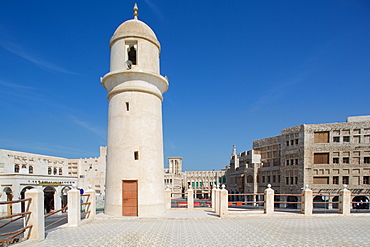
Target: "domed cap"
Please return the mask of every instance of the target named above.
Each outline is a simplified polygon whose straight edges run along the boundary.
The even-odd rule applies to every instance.
[[[142,38],[147,40],[153,43],[159,48],[160,48],[160,44],[155,34],[151,28],[148,25],[141,21],[137,19],[138,13],[137,15],[137,10],[138,10],[136,5],[135,3],[134,12],[134,19],[128,20],[123,23],[117,28],[112,37],[110,41],[111,46],[117,39],[128,38],[132,37],[133,38]]]

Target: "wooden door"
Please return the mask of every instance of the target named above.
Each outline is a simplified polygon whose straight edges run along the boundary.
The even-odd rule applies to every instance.
[[[125,216],[138,216],[138,189],[137,180],[125,180],[127,181],[122,181],[122,215]]]

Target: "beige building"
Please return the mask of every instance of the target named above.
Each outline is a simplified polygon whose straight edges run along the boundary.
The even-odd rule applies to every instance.
[[[356,117],[348,117],[346,122],[340,123],[314,124],[305,124],[281,130],[281,135],[253,141],[253,150],[236,155],[236,150],[231,157],[230,165],[227,170],[226,174],[229,190],[237,192],[263,192],[267,184],[271,184],[276,193],[293,194],[301,193],[302,188],[308,184],[314,193],[329,194],[337,194],[345,183],[354,195],[365,194],[370,194],[370,116],[360,116]],[[257,156],[253,163],[251,153],[260,155],[260,162]],[[243,159],[249,160],[249,166],[244,165]]]
[[[185,193],[188,188],[192,188],[197,197],[203,197],[207,194],[210,193],[213,187],[218,184],[225,183],[225,169],[218,171],[188,171],[182,172],[182,157],[168,157],[168,168],[165,169],[165,183],[166,187],[171,189],[172,192],[177,193]]]
[[[67,193],[73,183],[77,183],[78,179],[78,174],[69,174],[69,160],[64,158],[13,151],[0,149],[0,201],[5,201],[23,199],[27,190],[33,188],[38,188],[44,191],[45,211],[48,212],[51,210],[60,208],[67,203]],[[19,213],[24,210],[22,204],[17,203],[13,205],[0,205],[0,214],[4,214]]]

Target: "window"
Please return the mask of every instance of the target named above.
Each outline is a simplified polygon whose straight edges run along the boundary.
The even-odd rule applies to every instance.
[[[297,146],[299,142],[298,139],[295,139],[295,143]]]
[[[343,176],[343,184],[349,184],[349,176]]]
[[[14,167],[14,171],[15,173],[19,173],[19,165],[16,164]]]
[[[64,174],[62,172],[62,168],[59,168],[59,175],[60,175]]]
[[[339,164],[339,158],[333,158],[333,163],[335,164]]]
[[[289,141],[286,141],[286,146],[289,146]]]
[[[286,177],[286,185],[289,185],[289,177]]]
[[[327,132],[314,132],[314,143],[328,143],[329,141],[329,132],[325,131]]]
[[[137,63],[136,54],[136,50],[134,46],[132,46],[129,48],[128,55],[128,61],[129,59],[132,63],[132,65],[136,65]]]
[[[349,164],[349,157],[343,157],[343,163],[345,164]]]
[[[52,174],[52,170],[51,167],[48,167],[48,175],[51,175]]]
[[[277,182],[276,181],[276,177],[277,176],[273,175],[273,183]]]
[[[298,165],[298,159],[295,159],[295,165]]]
[[[54,167],[53,172],[54,175],[58,174],[57,173],[57,168]]]
[[[262,183],[265,183],[265,176],[262,176]]]
[[[290,143],[290,145],[294,145],[294,140],[291,140]]]
[[[286,160],[286,166],[289,166],[289,160]]]
[[[270,176],[267,176],[267,183],[270,183]]]
[[[313,177],[313,184],[329,184],[329,177]]]
[[[339,143],[340,141],[340,137],[336,136],[337,137],[333,137],[333,142]]]
[[[363,184],[370,184],[370,177],[368,176],[364,176],[363,179]]]
[[[329,164],[329,153],[314,153],[314,164]]]
[[[139,153],[140,152],[136,151],[134,153],[134,159],[137,160],[139,159]]]
[[[333,184],[339,184],[339,177],[338,176],[334,176],[333,179]]]
[[[364,157],[364,163],[366,164],[370,164],[370,157]]]
[[[33,174],[33,166],[29,166],[29,174]]]
[[[298,184],[298,177],[295,177],[295,184]]]
[[[348,136],[343,136],[343,142],[350,142],[350,137]]]
[[[129,111],[129,102],[125,102],[126,106],[126,111]]]
[[[294,181],[292,180],[295,178],[291,177],[290,178],[290,184],[293,184]]]

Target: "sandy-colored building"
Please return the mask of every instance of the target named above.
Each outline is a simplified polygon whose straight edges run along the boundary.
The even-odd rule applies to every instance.
[[[228,189],[232,192],[263,192],[267,184],[271,184],[277,194],[299,194],[305,185],[309,185],[315,194],[337,194],[345,183],[354,195],[365,194],[370,194],[370,116],[359,116],[357,117],[348,117],[346,122],[338,123],[314,124],[304,124],[281,130],[281,135],[253,141],[253,150],[236,155],[236,151],[233,152],[226,174]],[[260,155],[260,160],[256,159],[252,162],[251,153]],[[241,160],[246,158],[250,160],[247,167]]]

